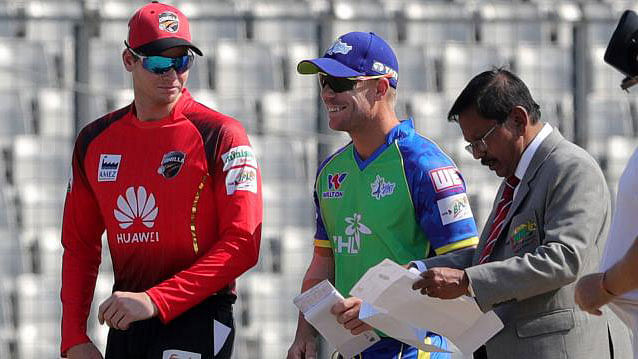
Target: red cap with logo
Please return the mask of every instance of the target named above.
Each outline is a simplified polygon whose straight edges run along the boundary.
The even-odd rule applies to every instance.
[[[140,53],[146,55],[156,55],[169,48],[180,46],[187,46],[200,56],[203,54],[196,46],[191,43],[191,38],[188,20],[185,15],[176,8],[172,6],[154,1],[138,9],[131,18],[128,25],[129,29],[127,46]]]

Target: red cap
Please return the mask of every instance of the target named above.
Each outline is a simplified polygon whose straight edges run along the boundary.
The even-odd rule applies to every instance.
[[[201,56],[202,52],[195,46],[191,42],[191,38],[188,20],[185,15],[176,8],[172,6],[154,1],[138,9],[129,21],[128,46],[138,52],[145,55],[156,55],[169,48],[180,46],[188,46],[196,53]]]

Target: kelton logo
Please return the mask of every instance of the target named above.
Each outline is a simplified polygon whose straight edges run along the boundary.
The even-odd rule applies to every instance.
[[[119,223],[119,227],[123,229],[128,229],[136,223],[140,223],[147,228],[153,228],[156,219],[158,214],[158,209],[156,205],[154,194],[147,195],[147,191],[143,186],[139,186],[136,193],[134,186],[126,189],[125,196],[119,195],[117,199],[117,209],[114,209],[114,216]],[[117,233],[116,238],[118,244],[145,243],[159,241],[159,232],[155,231],[145,231],[143,232],[133,232]]]
[[[178,151],[171,151],[164,155],[160,166],[157,171],[160,175],[167,179],[175,177],[179,172],[183,165],[185,161],[185,153]]]
[[[344,181],[348,174],[345,171],[344,173],[328,174],[328,188],[329,190],[322,193],[322,198],[339,198],[343,197],[343,192],[339,190]]]
[[[179,29],[179,18],[175,13],[171,12],[164,12],[159,15],[159,29],[165,31],[172,33],[177,33]]]

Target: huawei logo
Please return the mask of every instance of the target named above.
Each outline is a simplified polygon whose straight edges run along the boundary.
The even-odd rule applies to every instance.
[[[137,218],[148,228],[152,228],[155,220],[158,214],[158,209],[155,203],[155,199],[153,193],[147,196],[147,192],[143,186],[139,186],[136,193],[134,187],[129,187],[126,191],[124,198],[121,194],[117,199],[117,209],[114,209],[114,215],[122,229],[126,229],[132,225]]]

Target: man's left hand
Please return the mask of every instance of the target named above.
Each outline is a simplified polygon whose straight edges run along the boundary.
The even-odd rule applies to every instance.
[[[575,291],[575,301],[581,309],[591,314],[600,316],[603,312],[598,308],[610,302],[615,297],[608,293],[602,286],[602,279],[603,273],[594,273],[582,277],[577,283]]]
[[[429,269],[421,274],[421,278],[413,284],[412,289],[416,290],[420,290],[421,294],[443,299],[453,299],[468,294],[469,280],[465,272],[466,271],[451,268],[439,267]]]
[[[337,317],[337,321],[347,329],[350,330],[353,335],[357,335],[374,328],[358,319],[360,308],[362,301],[360,298],[354,297],[350,297],[333,305],[331,312]]]
[[[124,330],[128,329],[129,325],[133,322],[150,318],[157,314],[157,308],[153,302],[147,294],[143,292],[139,293],[131,292],[122,292],[116,291],[99,306],[98,318],[101,325],[105,323],[110,327],[116,329]]]

